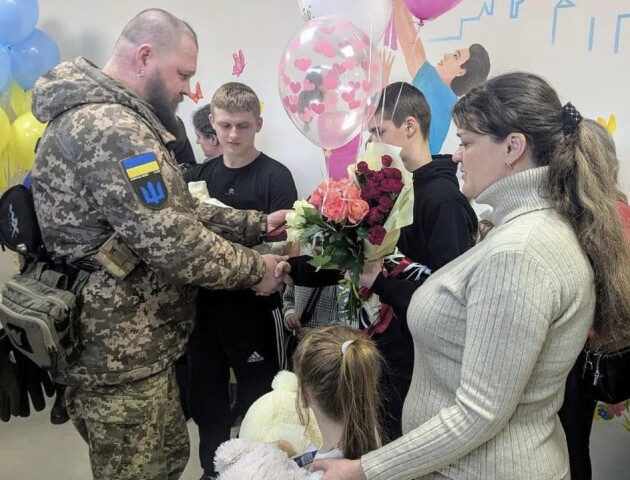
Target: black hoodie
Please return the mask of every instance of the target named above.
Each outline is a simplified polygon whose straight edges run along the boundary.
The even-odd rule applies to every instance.
[[[414,262],[427,266],[431,271],[435,271],[459,256],[473,245],[478,226],[477,217],[469,202],[460,190],[456,175],[457,167],[450,155],[438,155],[429,163],[413,171],[414,193],[414,210],[413,223],[402,229],[400,238],[397,245],[400,251]],[[416,282],[384,277],[380,274],[372,286],[372,291],[378,294],[383,302],[394,307],[399,318],[405,318],[404,313],[416,288],[427,278],[425,277]]]

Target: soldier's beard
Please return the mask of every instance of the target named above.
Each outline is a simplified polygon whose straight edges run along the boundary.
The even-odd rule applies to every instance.
[[[148,103],[152,106],[157,117],[168,131],[177,137],[179,127],[176,115],[177,108],[182,98],[180,94],[174,99],[170,99],[168,93],[161,75],[157,72],[153,78],[147,80],[146,94]]]

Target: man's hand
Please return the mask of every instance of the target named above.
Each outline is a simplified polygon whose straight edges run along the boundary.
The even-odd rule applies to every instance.
[[[289,257],[270,254],[267,254],[262,256],[265,262],[266,269],[262,280],[256,285],[253,288],[257,295],[269,295],[282,290],[284,286],[284,278],[287,266],[290,271],[290,266],[286,261]]]
[[[287,228],[285,219],[286,215],[290,210],[286,209],[282,209],[271,213],[267,216],[267,229],[266,234],[262,236],[268,241],[278,241],[286,239],[286,228]]]
[[[325,472],[321,480],[368,480],[361,466],[360,460],[332,459],[320,459],[313,462],[310,471],[312,472],[322,470]]]

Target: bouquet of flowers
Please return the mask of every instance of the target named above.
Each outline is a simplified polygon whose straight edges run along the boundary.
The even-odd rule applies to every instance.
[[[366,150],[364,158],[355,165],[349,166],[349,178],[335,181],[331,179],[320,184],[307,201],[296,201],[292,212],[287,215],[288,240],[301,245],[309,245],[321,253],[313,258],[310,263],[318,268],[339,270],[348,272],[350,280],[341,282],[353,292],[349,296],[347,309],[351,318],[355,317],[361,302],[358,285],[359,277],[366,261],[379,259],[393,252],[402,228],[412,223],[413,213],[413,192],[410,174],[404,170],[399,154],[400,149],[389,145],[371,143]]]

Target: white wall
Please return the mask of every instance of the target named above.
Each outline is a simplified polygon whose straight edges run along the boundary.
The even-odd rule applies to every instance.
[[[482,43],[491,54],[492,74],[518,69],[530,70],[543,75],[555,85],[564,100],[573,102],[586,117],[617,115],[618,129],[615,136],[622,161],[621,183],[625,191],[630,193],[630,99],[626,87],[630,73],[630,17],[630,0],[464,0],[459,6],[436,21],[425,25],[421,32],[430,62],[438,62],[444,52],[475,43]],[[158,7],[169,10],[188,21],[198,33],[200,46],[199,68],[195,80],[200,81],[208,101],[217,86],[232,79],[232,53],[242,48],[246,58],[245,72],[239,79],[255,89],[264,103],[265,125],[259,137],[258,147],[286,164],[292,170],[301,195],[306,195],[322,179],[323,159],[321,151],[301,136],[285,115],[277,93],[277,68],[281,54],[289,38],[303,22],[295,0],[134,0],[40,0],[40,19],[38,27],[50,34],[59,44],[63,61],[81,54],[101,66],[105,62],[115,39],[126,21],[143,8]],[[622,426],[599,422],[595,427],[594,439],[596,479],[625,479],[630,468],[630,435],[614,429]],[[391,80],[411,80],[399,52]],[[191,139],[190,115],[196,106],[186,99],[179,114],[188,122]],[[461,39],[432,42],[431,39],[457,35],[460,31],[463,24]],[[589,45],[591,23],[594,25],[591,49]],[[450,150],[455,143],[452,138],[444,147]],[[617,438],[613,441],[608,433],[612,427]],[[0,268],[6,275],[6,262]],[[556,35],[553,43],[554,19]],[[615,52],[615,38],[619,46]]]

